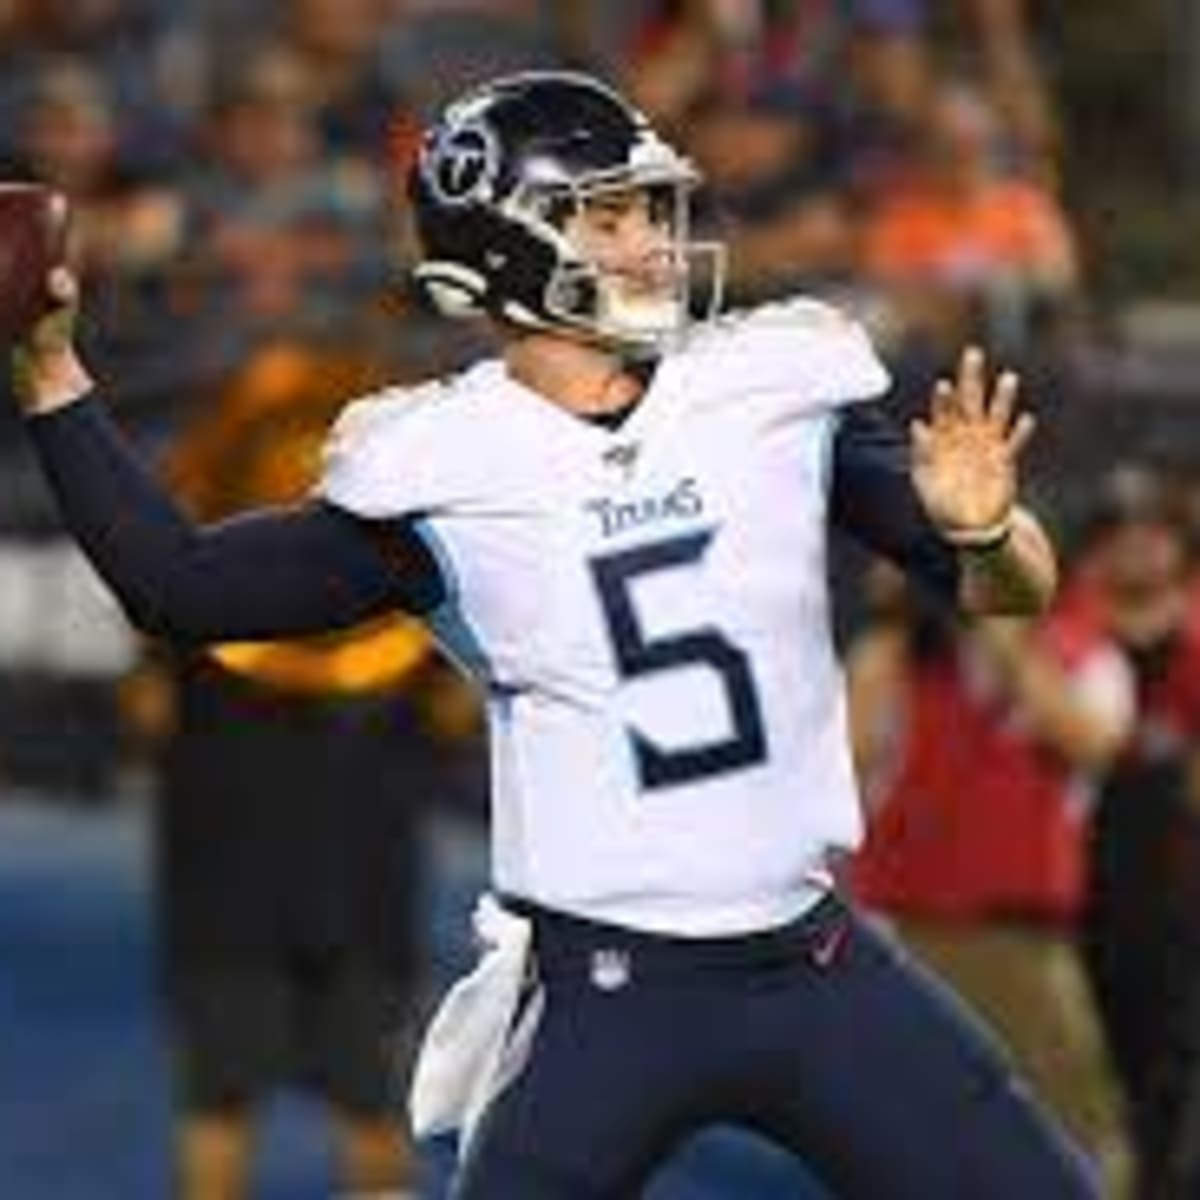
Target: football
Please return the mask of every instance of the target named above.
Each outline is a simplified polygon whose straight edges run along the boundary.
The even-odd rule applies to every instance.
[[[46,283],[49,270],[65,261],[68,202],[62,194],[42,183],[0,183],[0,344],[9,344],[18,340],[51,305]]]

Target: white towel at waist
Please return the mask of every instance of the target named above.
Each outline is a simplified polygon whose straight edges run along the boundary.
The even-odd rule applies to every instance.
[[[473,971],[456,982],[442,1001],[427,1030],[418,1055],[409,1094],[409,1111],[414,1134],[418,1139],[457,1129],[461,1156],[477,1122],[492,1097],[513,1078],[528,1051],[542,1006],[539,994],[515,1030],[512,1025],[529,971],[532,936],[531,921],[505,910],[489,893],[478,900],[472,921],[483,951]]]

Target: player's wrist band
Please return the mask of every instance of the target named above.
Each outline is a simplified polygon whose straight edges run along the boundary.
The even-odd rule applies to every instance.
[[[974,553],[987,553],[1003,547],[1011,537],[1014,526],[1013,515],[1011,511],[1000,520],[988,526],[972,529],[944,530],[942,536],[958,550]]]

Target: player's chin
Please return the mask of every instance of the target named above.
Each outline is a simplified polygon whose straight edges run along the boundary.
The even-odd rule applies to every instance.
[[[680,303],[680,290],[673,281],[639,281],[621,280],[611,288],[607,300],[610,311],[643,314],[668,313],[677,309]]]

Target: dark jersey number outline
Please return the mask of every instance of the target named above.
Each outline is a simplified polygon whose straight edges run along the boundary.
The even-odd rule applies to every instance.
[[[748,655],[714,627],[704,627],[666,636],[646,638],[633,601],[630,585],[641,576],[696,564],[702,560],[713,537],[711,529],[594,558],[590,563],[622,677],[632,679],[683,667],[702,665],[717,673],[726,692],[732,718],[732,735],[716,742],[665,751],[631,727],[630,734],[642,786],[648,790],[693,782],[764,761],[767,751],[764,722]]]

